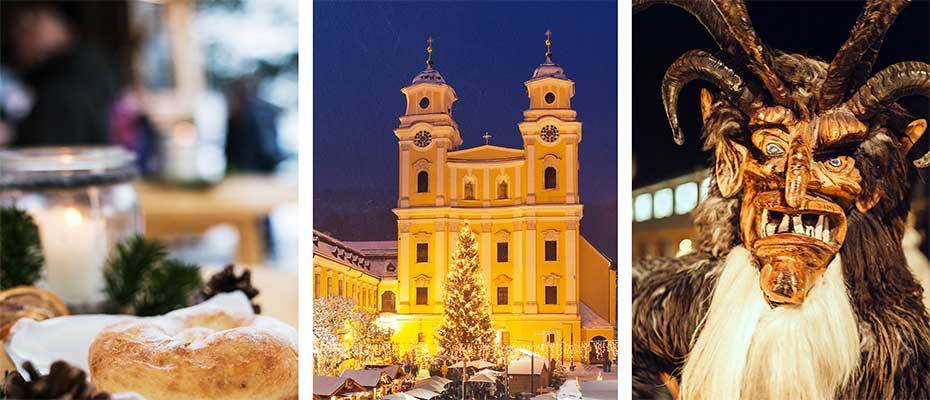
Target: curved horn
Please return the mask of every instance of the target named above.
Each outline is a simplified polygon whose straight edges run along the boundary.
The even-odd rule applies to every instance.
[[[891,106],[900,99],[907,96],[917,95],[930,97],[930,65],[920,62],[908,61],[894,64],[880,71],[866,81],[858,90],[844,105],[861,120],[867,120],[883,110]],[[920,168],[930,166],[930,152],[914,162]]]
[[[759,78],[767,89],[776,103],[783,106],[790,107],[797,105],[787,88],[774,71],[771,55],[758,37],[754,30],[744,3],[738,0],[709,0],[705,1],[681,0],[633,0],[633,13],[642,11],[656,4],[670,4],[681,8],[693,15],[711,35],[721,49],[734,58],[732,62],[736,65],[746,64],[749,70]]]
[[[873,64],[886,33],[898,15],[911,0],[870,0],[865,6],[850,33],[850,37],[841,47],[829,65],[825,80],[821,87],[818,104],[819,110],[826,110],[839,104],[845,99],[850,87],[861,82],[871,70]]]
[[[735,71],[706,51],[700,50],[692,50],[682,55],[667,69],[662,84],[662,96],[668,120],[672,130],[675,142],[681,146],[684,142],[684,135],[679,125],[677,113],[677,104],[679,93],[684,86],[695,80],[703,80],[712,84],[722,92],[733,104],[747,115],[760,106],[759,97],[759,89],[746,83]]]

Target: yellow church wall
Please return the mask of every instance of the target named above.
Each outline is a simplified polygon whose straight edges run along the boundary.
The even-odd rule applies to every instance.
[[[339,296],[351,299],[361,306],[372,311],[376,311],[377,303],[375,296],[377,292],[380,279],[372,274],[365,272],[318,254],[314,254],[313,260],[314,272],[314,299],[329,296]]]
[[[571,107],[570,103],[570,99],[573,94],[573,84],[561,80],[548,78],[550,79],[533,80],[527,84],[528,94],[530,101],[530,107],[536,109],[567,109]],[[545,95],[551,91],[555,96],[555,101],[551,104],[545,102]]]
[[[558,315],[491,314],[493,329],[498,332],[498,341],[509,335],[509,344],[514,347],[528,349],[535,348],[538,352],[551,333],[554,344],[585,341],[578,316],[556,314]],[[436,333],[442,322],[442,314],[382,314],[382,321],[393,329],[392,341],[399,353],[403,353],[413,348],[425,345],[430,353],[434,354],[439,350]],[[552,354],[553,358],[559,358],[554,349]],[[566,353],[565,359],[570,361],[570,354]]]
[[[396,278],[391,279],[387,278],[381,280],[377,288],[377,310],[380,312],[391,312],[391,307],[386,308],[383,302],[385,292],[390,292],[394,294],[394,300],[393,309],[396,311],[397,304],[398,282]]]
[[[582,270],[579,281],[582,289],[580,293],[580,300],[603,318],[611,323],[616,323],[616,302],[617,278],[616,271],[610,268],[611,262],[593,247],[587,240],[582,237],[580,249],[580,266]]]
[[[437,170],[439,167],[437,164],[437,149],[434,147],[438,144],[434,142],[422,149],[415,146],[411,146],[410,157],[410,165],[408,169],[408,190],[410,202],[410,206],[435,206],[437,190]],[[425,170],[428,174],[429,183],[427,192],[421,193],[417,192],[417,178],[420,171]]]

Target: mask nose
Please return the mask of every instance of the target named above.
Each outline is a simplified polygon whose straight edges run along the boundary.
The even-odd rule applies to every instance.
[[[805,204],[806,195],[808,187],[812,184],[811,180],[812,170],[812,149],[805,141],[803,135],[795,135],[792,139],[788,149],[785,176],[786,182],[784,191],[786,203],[793,208],[803,208]]]

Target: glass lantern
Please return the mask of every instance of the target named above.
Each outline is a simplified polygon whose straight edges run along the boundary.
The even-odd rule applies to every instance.
[[[126,238],[142,232],[142,222],[137,194],[132,183],[136,176],[135,155],[119,147],[43,147],[18,150],[0,151],[0,205],[24,210],[32,216],[39,229],[45,264],[40,284],[55,293],[72,308],[72,312],[95,311],[104,299],[103,269],[108,256],[117,243]]]

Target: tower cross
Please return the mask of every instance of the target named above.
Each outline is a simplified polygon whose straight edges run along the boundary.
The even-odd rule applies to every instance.
[[[483,138],[484,138],[486,146],[488,144],[489,144],[491,137],[491,135],[486,131],[482,137]]]
[[[546,59],[547,63],[551,63],[552,62],[551,57],[552,56],[551,49],[551,30],[546,30],[545,34],[547,38],[545,42],[547,48],[546,53]]]
[[[433,63],[432,58],[432,54],[433,50],[432,46],[433,40],[432,36],[430,35],[427,40],[428,44],[427,51],[428,55],[427,64],[428,68],[432,68]]]

